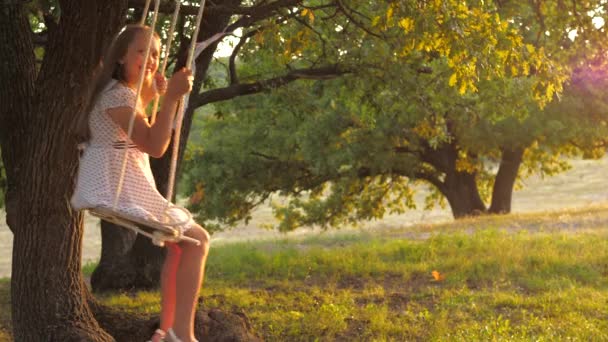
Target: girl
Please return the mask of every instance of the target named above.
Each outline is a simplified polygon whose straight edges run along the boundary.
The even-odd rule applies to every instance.
[[[192,89],[192,72],[185,68],[174,74],[168,82],[157,73],[160,45],[160,39],[148,26],[132,25],[126,27],[114,40],[103,59],[101,69],[93,88],[89,105],[78,125],[77,134],[87,145],[81,157],[75,192],[71,200],[72,206],[77,210],[97,207],[112,208],[125,148],[128,149],[128,160],[123,185],[116,210],[125,214],[160,221],[167,205],[172,206],[156,189],[149,164],[148,155],[158,158],[164,154],[169,144],[178,100]],[[209,234],[200,226],[191,220],[183,227],[185,235],[201,241],[200,247],[191,243],[167,244],[168,249],[161,275],[161,304],[160,327],[151,338],[152,342],[164,341],[196,341],[194,334],[194,316],[209,246]],[[148,123],[144,109],[157,94],[164,95],[160,111],[154,123]],[[145,80],[140,97],[136,98],[137,83],[142,68],[145,72]],[[126,134],[134,107],[137,111],[130,141]],[[147,43],[150,33],[154,37],[148,60],[144,60]],[[179,211],[172,210],[170,214],[180,221]]]

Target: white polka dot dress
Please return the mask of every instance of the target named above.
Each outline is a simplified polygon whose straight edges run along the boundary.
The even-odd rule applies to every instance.
[[[120,175],[124,154],[124,150],[127,134],[106,112],[109,108],[128,107],[133,108],[136,104],[136,94],[134,90],[120,83],[113,80],[99,97],[90,115],[89,122],[91,133],[91,138],[80,159],[78,175],[75,191],[71,200],[72,207],[78,210],[95,208],[112,209]],[[148,155],[140,151],[133,142],[129,139],[126,169],[121,193],[115,211],[147,221],[162,222],[164,213],[167,206],[167,201],[157,190],[150,166]],[[182,221],[187,219],[186,214],[172,209],[169,213],[174,220]],[[191,219],[182,229],[187,230],[194,223]]]

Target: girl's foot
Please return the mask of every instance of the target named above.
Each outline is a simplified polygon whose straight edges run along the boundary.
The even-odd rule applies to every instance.
[[[166,334],[166,332],[165,331],[161,329],[157,329],[152,337],[148,342],[160,342],[164,341]]]

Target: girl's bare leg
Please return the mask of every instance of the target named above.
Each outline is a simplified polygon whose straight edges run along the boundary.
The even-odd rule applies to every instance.
[[[180,261],[180,257],[182,253],[180,246],[173,243],[167,243],[167,252],[161,273],[161,305],[160,324],[159,328],[165,332],[173,326],[176,307],[176,281],[177,271]],[[155,334],[152,339],[152,342],[160,342],[162,337],[158,334]]]
[[[185,242],[181,243],[182,255],[177,271],[176,285],[177,285],[175,308],[175,319],[173,328],[177,336],[185,342],[187,342],[195,340],[194,331],[194,324],[195,312],[204,273],[205,262],[208,254],[210,238],[208,233],[201,226],[197,225],[184,232],[188,236],[201,241],[201,245],[197,246],[191,243]]]

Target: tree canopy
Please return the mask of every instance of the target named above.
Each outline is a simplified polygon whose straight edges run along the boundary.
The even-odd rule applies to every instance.
[[[605,16],[601,2],[515,2],[402,1],[379,4],[358,0],[341,11],[314,1],[290,12],[298,20],[278,26],[273,21],[251,33],[251,38],[240,48],[238,71],[241,79],[263,75],[285,66],[292,69],[330,63],[346,74],[339,79],[299,82],[273,91],[216,105],[216,115],[204,118],[200,148],[192,151],[188,160],[193,207],[203,218],[229,224],[249,216],[251,209],[274,194],[287,197],[275,207],[280,229],[288,230],[301,225],[335,226],[403,211],[413,206],[413,185],[422,180],[434,187],[427,204],[447,199],[456,217],[485,212],[508,212],[516,177],[534,172],[552,174],[568,167],[559,155],[601,156],[605,128],[605,99],[601,92],[605,34],[599,18]]]

